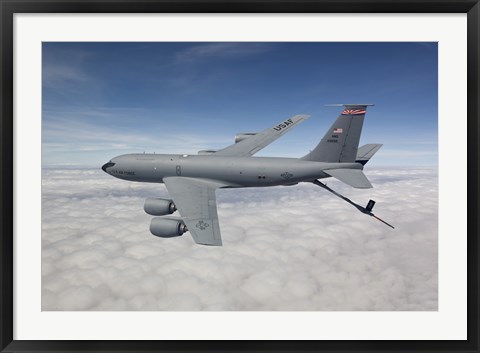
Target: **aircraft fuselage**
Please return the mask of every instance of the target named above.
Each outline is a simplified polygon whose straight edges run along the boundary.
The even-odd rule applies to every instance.
[[[360,163],[330,163],[309,161],[293,158],[259,157],[226,157],[210,155],[146,154],[126,154],[114,158],[102,167],[104,171],[113,176],[124,180],[142,182],[162,183],[165,177],[179,176],[186,177],[210,179],[226,182],[234,187],[256,187],[282,185],[291,185],[295,183],[330,177],[322,171],[330,169],[364,169]]]

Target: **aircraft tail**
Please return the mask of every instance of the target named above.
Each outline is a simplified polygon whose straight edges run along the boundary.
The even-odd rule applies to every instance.
[[[336,163],[340,162],[351,163],[356,161],[358,146],[364,119],[367,108],[373,104],[342,104],[343,108],[341,113],[313,151],[301,158],[305,160]]]
[[[382,144],[368,144],[361,146],[358,150],[355,162],[360,164],[365,165],[382,146]]]

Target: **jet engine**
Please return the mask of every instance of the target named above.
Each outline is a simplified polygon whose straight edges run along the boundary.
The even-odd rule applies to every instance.
[[[188,229],[181,219],[177,219],[158,217],[152,219],[150,226],[150,232],[154,235],[158,237],[167,238],[175,237],[183,235]]]
[[[257,134],[257,132],[245,132],[243,133],[238,133],[235,137],[235,143],[241,142],[242,141],[248,138]]]
[[[149,198],[145,200],[144,208],[145,212],[151,215],[158,216],[166,215],[171,214],[176,211],[176,207],[172,200],[159,198]]]

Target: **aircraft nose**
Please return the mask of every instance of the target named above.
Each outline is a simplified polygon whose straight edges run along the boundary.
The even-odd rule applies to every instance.
[[[107,173],[108,173],[107,169],[115,165],[115,163],[112,163],[111,161],[107,163],[106,163],[102,166],[102,170]]]

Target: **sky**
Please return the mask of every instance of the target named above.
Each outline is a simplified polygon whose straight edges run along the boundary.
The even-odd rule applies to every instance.
[[[367,113],[360,143],[384,143],[383,148],[373,157],[376,166],[436,166],[438,157],[437,84],[437,43],[303,43],[263,42],[157,43],[77,43],[45,42],[42,48],[42,167],[97,168],[118,154],[150,152],[163,153],[196,154],[198,150],[223,148],[233,143],[237,132],[260,131],[296,114],[310,114],[311,118],[257,154],[263,156],[301,157],[315,146],[339,113],[339,108],[324,105],[340,103],[374,103]]]
[[[375,214],[395,226],[393,230],[373,218],[358,212],[350,205],[311,183],[265,188],[221,189],[216,192],[223,247],[197,246],[188,232],[177,238],[158,238],[149,233],[150,216],[142,210],[146,197],[169,197],[164,184],[136,183],[115,179],[98,169],[43,169],[42,177],[42,311],[49,311],[301,311],[438,311],[438,176],[435,167],[368,167],[366,172],[375,188],[366,190],[354,189],[336,180],[328,180],[329,186],[363,205],[371,198],[376,201]],[[168,322],[158,322],[159,333]]]

